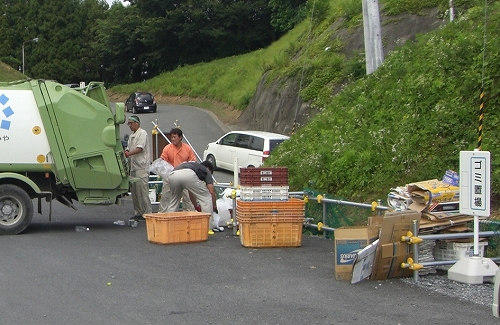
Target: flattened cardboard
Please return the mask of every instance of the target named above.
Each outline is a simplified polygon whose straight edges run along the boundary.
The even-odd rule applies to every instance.
[[[380,241],[376,251],[375,260],[371,279],[378,280],[411,275],[413,271],[401,268],[401,263],[406,262],[408,257],[412,257],[410,246],[406,243],[400,241],[401,236],[407,235],[408,231],[412,230],[414,221],[417,221],[417,229],[422,215],[418,212],[409,210],[411,211],[405,211],[389,212],[385,214],[380,231]]]
[[[461,217],[466,217],[467,215],[462,214],[458,211],[437,212],[432,213],[424,211],[422,213],[422,217],[428,219],[428,220],[437,221],[447,219],[451,219]]]
[[[378,280],[406,276],[411,276],[413,271],[408,269],[401,268],[401,263],[406,262],[408,258],[413,256],[410,250],[410,244],[399,242],[394,243],[390,243],[378,246],[376,253],[376,263],[374,263],[374,268],[372,274],[371,279]]]
[[[375,241],[364,248],[359,252],[358,252],[354,263],[352,275],[351,284],[354,284],[362,281],[370,276],[372,272],[375,257],[376,249],[378,245],[379,239],[375,240]]]
[[[413,220],[417,220],[419,222],[421,218],[421,214],[422,213],[410,210],[405,211],[387,212],[384,216],[381,227],[380,234],[380,243],[382,244],[389,243],[393,242],[393,236],[394,228],[397,223],[403,223],[403,235],[405,235],[408,230],[411,230],[411,227]],[[401,233],[401,227],[398,226],[396,229]],[[405,233],[406,225],[409,225],[409,228]]]
[[[407,186],[407,190],[413,202],[409,207],[411,210],[422,211],[427,208],[428,208],[431,203],[435,203],[454,202],[459,201],[459,187],[451,185],[442,181],[435,179],[424,181],[409,184]]]
[[[383,218],[383,216],[371,216],[369,217],[368,218],[368,225],[370,226],[381,225]]]

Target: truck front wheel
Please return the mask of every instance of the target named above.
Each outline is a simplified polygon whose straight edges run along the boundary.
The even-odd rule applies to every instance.
[[[0,235],[8,235],[17,234],[25,230],[31,222],[33,215],[33,204],[28,194],[21,188],[17,186],[8,184],[0,185]]]

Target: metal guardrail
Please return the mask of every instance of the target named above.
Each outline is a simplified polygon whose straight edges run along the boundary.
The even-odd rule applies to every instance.
[[[390,208],[380,205],[380,200],[375,204],[365,204],[340,200],[329,199],[319,196],[315,198],[307,196],[309,200],[317,200],[318,202],[323,204],[323,224],[311,224],[310,222],[311,218],[307,218],[303,226],[321,231],[334,232],[335,228],[326,226],[326,204],[330,204],[345,205],[363,208],[371,209],[375,211],[380,215],[382,211],[386,211]],[[466,233],[446,234],[436,234],[418,235],[418,229],[415,224],[412,230],[415,237],[417,237],[423,240],[443,240],[450,239],[471,238],[475,237],[473,232]],[[423,267],[427,267],[447,265],[455,264],[458,260],[437,260],[426,262],[419,262],[419,243],[413,244],[414,265],[420,265]],[[500,232],[496,231],[485,231],[477,233],[479,237],[488,237],[500,235]],[[418,281],[419,273],[418,268],[413,272],[413,277],[416,282]],[[290,196],[296,196],[305,195],[305,192],[289,192]],[[500,257],[492,258],[490,259],[497,263],[500,263]],[[485,220],[479,222],[490,223],[492,221]]]
[[[323,204],[322,224],[315,224],[309,223],[313,218],[305,218],[304,223],[304,227],[318,230],[324,232],[325,237],[327,232],[334,232],[335,228],[326,226],[327,216],[327,210],[326,205],[329,204],[343,205],[362,208],[366,209],[370,209],[375,212],[380,216],[385,211],[389,210],[387,206],[382,206],[380,201],[369,204],[326,198],[320,195],[316,197],[309,196],[306,192],[300,191],[295,192],[289,192],[289,197],[298,197],[312,201],[316,201],[320,204]],[[475,233],[436,234],[418,235],[418,229],[415,224],[412,231],[415,236],[423,240],[444,240],[449,239],[472,238]],[[437,260],[419,263],[419,243],[414,243],[413,248],[414,263],[425,267],[429,267],[455,264],[458,260]],[[233,198],[233,235],[236,235],[237,226],[236,221],[236,195]],[[477,233],[481,237],[500,236],[500,232],[494,231],[486,231]],[[230,183],[218,183],[213,185],[225,188],[233,186]],[[418,282],[419,271],[414,269],[414,280]],[[150,181],[149,184],[157,184],[162,183],[162,181]],[[500,264],[500,257],[490,259]],[[152,202],[152,204],[159,204],[159,202]]]

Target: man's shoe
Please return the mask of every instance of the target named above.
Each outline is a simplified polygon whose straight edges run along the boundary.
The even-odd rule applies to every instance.
[[[135,216],[131,218],[130,219],[130,220],[141,221],[145,221],[144,217],[142,216]]]

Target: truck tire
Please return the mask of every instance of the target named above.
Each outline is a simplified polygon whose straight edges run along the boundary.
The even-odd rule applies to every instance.
[[[31,222],[33,217],[33,204],[28,194],[21,188],[17,186],[9,184],[0,185],[0,235],[10,235],[17,234],[25,230]]]

